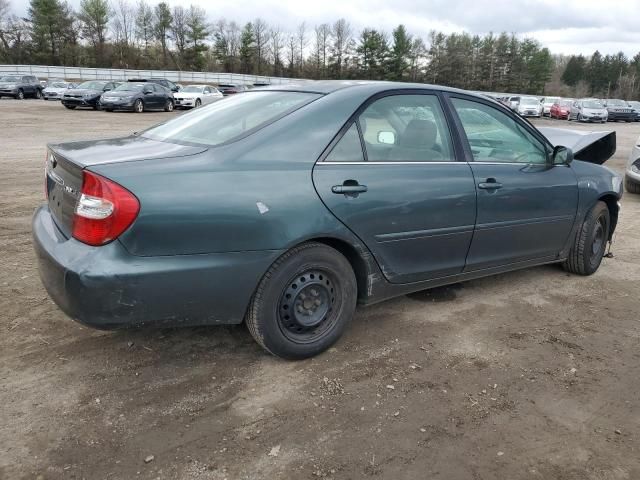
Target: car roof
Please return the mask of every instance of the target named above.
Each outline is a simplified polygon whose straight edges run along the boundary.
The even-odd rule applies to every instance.
[[[251,91],[292,91],[325,94],[329,94],[338,90],[349,89],[367,88],[376,92],[374,93],[397,89],[435,90],[453,93],[461,93],[479,98],[495,101],[475,92],[445,86],[419,83],[411,83],[384,81],[361,81],[339,80],[308,80],[279,85],[273,85],[262,87],[257,87]]]

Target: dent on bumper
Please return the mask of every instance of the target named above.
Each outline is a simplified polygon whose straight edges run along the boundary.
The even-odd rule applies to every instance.
[[[237,252],[213,254],[142,257],[132,256],[118,240],[101,247],[92,247],[72,239],[65,238],[55,225],[47,206],[41,206],[33,217],[33,238],[42,281],[51,298],[71,318],[93,327],[107,329],[146,325],[167,326],[241,323],[251,296],[261,276],[282,251]]]

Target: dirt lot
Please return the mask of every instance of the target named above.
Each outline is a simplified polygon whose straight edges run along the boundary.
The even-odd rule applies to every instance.
[[[556,266],[542,267],[416,294],[359,310],[352,328],[330,352],[311,360],[291,364],[268,356],[254,343],[244,327],[96,332],[68,320],[48,298],[39,280],[31,244],[30,217],[42,198],[45,142],[122,135],[167,118],[165,113],[138,114],[66,110],[56,102],[4,100],[0,100],[0,349],[0,479],[251,479],[268,478],[317,479],[532,479],[599,480],[640,478],[640,196],[625,195],[613,259],[606,259],[598,273],[588,278],[569,275]],[[608,124],[618,132],[618,153],[608,164],[619,172],[640,130],[640,124]],[[561,123],[542,119],[545,125]],[[599,125],[578,128],[605,129]]]

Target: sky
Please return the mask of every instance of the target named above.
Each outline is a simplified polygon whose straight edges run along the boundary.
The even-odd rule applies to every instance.
[[[596,49],[605,54],[623,51],[629,58],[640,51],[640,0],[320,0],[234,0],[220,3],[204,0],[166,0],[171,5],[199,5],[207,11],[211,22],[222,16],[242,24],[259,16],[270,24],[280,26],[283,31],[294,31],[303,20],[310,28],[324,22],[331,23],[343,16],[357,33],[365,26],[390,31],[399,24],[404,24],[410,33],[421,36],[426,40],[429,32],[433,29],[447,33],[466,31],[470,33],[506,32],[535,38],[554,53],[591,55]],[[10,0],[16,13],[25,15],[29,0]],[[68,0],[77,9],[81,0]],[[161,0],[146,0],[153,5]]]

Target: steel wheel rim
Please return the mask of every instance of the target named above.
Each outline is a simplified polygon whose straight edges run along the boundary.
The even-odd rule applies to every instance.
[[[317,341],[327,335],[333,328],[337,322],[338,318],[336,307],[340,299],[335,277],[330,273],[321,269],[313,268],[298,274],[288,282],[280,298],[277,311],[278,324],[283,335],[288,339],[296,343],[309,343]]]

